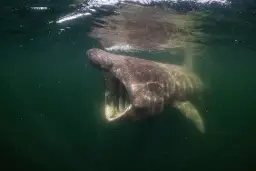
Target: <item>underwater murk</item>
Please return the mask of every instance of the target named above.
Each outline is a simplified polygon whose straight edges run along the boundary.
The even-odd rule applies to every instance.
[[[92,0],[38,1],[34,0],[22,1],[0,1],[1,36],[0,73],[0,86],[1,170],[76,171],[126,170],[157,171],[228,170],[251,171],[255,170],[254,158],[256,141],[255,132],[255,92],[256,78],[254,77],[256,60],[255,30],[256,26],[256,4],[252,1],[219,0],[177,1],[151,0]]]

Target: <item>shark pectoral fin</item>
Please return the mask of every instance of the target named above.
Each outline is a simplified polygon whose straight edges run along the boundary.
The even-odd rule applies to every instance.
[[[192,103],[188,101],[180,102],[182,101],[178,101],[174,102],[174,107],[178,109],[184,116],[192,121],[200,132],[204,133],[205,132],[204,125],[203,121],[198,111]]]

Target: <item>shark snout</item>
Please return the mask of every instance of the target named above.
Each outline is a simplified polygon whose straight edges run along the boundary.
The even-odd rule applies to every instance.
[[[97,55],[97,49],[93,48],[88,50],[87,49],[87,54],[89,58],[90,58]]]
[[[89,59],[93,64],[101,69],[106,70],[110,70],[113,64],[112,65],[112,61],[109,57],[107,53],[100,49],[94,48],[87,50],[87,54]]]

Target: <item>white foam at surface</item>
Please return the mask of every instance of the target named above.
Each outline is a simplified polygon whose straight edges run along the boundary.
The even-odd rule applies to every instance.
[[[123,51],[127,51],[128,53],[131,49],[135,49],[133,47],[127,44],[123,44],[123,46],[121,43],[120,45],[116,45],[106,48],[104,48],[108,51],[117,51],[121,49]]]

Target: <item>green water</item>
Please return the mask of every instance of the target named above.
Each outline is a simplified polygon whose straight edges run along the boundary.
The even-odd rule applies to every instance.
[[[203,136],[197,132],[193,126],[178,116],[178,112],[172,109],[167,109],[165,115],[151,120],[128,123],[121,123],[109,124],[105,122],[101,113],[104,92],[103,75],[88,63],[86,52],[89,48],[99,47],[98,42],[86,36],[91,24],[85,20],[75,22],[67,29],[59,34],[60,29],[66,26],[47,25],[47,21],[54,19],[66,11],[34,12],[12,12],[7,9],[1,11],[2,15],[0,32],[1,36],[0,67],[0,113],[1,143],[0,154],[2,158],[0,166],[1,170],[28,170],[41,171],[70,170],[75,171],[86,170],[90,171],[107,170],[143,170],[148,171],[165,170],[203,170],[255,170],[255,146],[256,142],[255,131],[256,108],[255,101],[255,87],[256,83],[255,72],[256,57],[255,38],[256,20],[253,10],[248,11],[235,9],[227,10],[217,10],[204,20],[204,32],[209,35],[198,56],[197,67],[198,74],[210,85],[204,96],[203,106],[199,106],[206,125],[206,132]],[[165,57],[160,54],[151,54],[150,59],[160,60]]]

